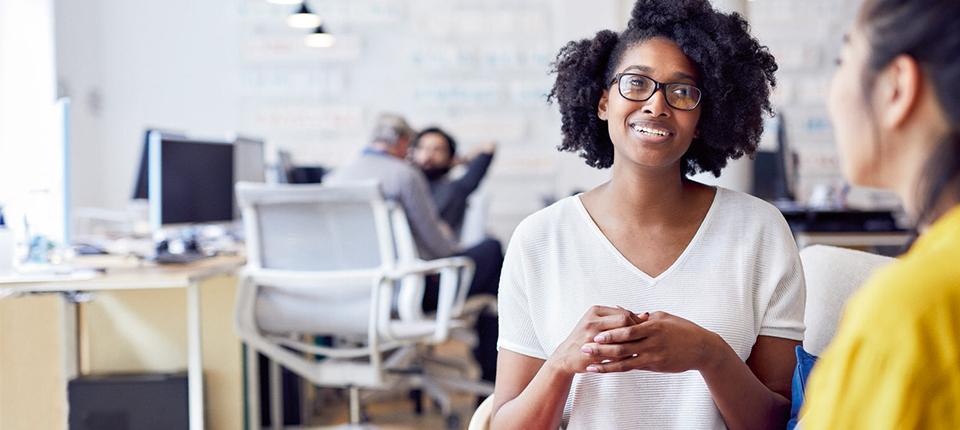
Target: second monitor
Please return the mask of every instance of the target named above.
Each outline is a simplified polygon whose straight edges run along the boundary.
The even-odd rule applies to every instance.
[[[156,131],[149,133],[146,151],[148,156],[148,190],[151,226],[155,231],[166,225],[219,223],[232,222],[238,215],[234,199],[234,184],[238,181],[264,181],[263,143],[255,139],[239,138],[234,141],[200,140],[187,139],[180,136],[168,136]]]

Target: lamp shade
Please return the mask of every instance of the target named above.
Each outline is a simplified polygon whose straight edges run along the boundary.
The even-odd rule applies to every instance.
[[[318,27],[321,22],[321,18],[310,10],[305,3],[302,3],[298,9],[287,18],[287,22],[290,27],[297,28],[301,28],[305,29]]]
[[[319,48],[327,48],[332,47],[335,43],[335,37],[324,30],[323,26],[317,26],[313,32],[305,37],[305,44],[310,47]]]

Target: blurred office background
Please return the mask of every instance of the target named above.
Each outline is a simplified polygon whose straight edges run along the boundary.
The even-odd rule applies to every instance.
[[[492,140],[499,144],[497,157],[481,189],[490,200],[485,229],[505,243],[520,220],[552,201],[603,182],[609,173],[588,168],[576,155],[556,152],[561,127],[556,107],[545,102],[553,77],[547,73],[558,49],[569,40],[591,36],[600,29],[623,29],[633,2],[629,0],[305,0],[334,42],[331,47],[308,46],[305,38],[313,29],[292,28],[287,20],[300,5],[254,0],[195,1],[191,0],[0,0],[0,207],[30,207],[32,200],[43,201],[31,216],[68,217],[64,227],[75,237],[88,234],[89,218],[128,223],[143,222],[144,209],[131,202],[140,167],[146,129],[161,129],[214,138],[239,134],[264,139],[267,167],[283,166],[277,153],[288,152],[294,165],[335,169],[362,151],[378,112],[389,111],[404,114],[416,128],[439,124],[454,134],[465,149]],[[717,8],[741,12],[751,23],[752,32],[775,54],[780,67],[773,105],[781,115],[772,120],[762,148],[768,155],[732,163],[720,178],[702,180],[780,200],[789,211],[816,208],[837,212],[854,210],[895,211],[899,203],[887,194],[845,187],[824,102],[842,36],[858,4],[857,0],[717,0]],[[185,368],[182,323],[171,324],[147,303],[181,302],[182,298],[157,295],[103,295],[81,308],[81,327],[91,338],[83,344],[86,371],[168,371]],[[14,429],[34,418],[44,422],[39,428],[59,428],[58,407],[46,405],[25,421],[11,418],[17,395],[0,379],[0,429]],[[227,397],[208,399],[213,414],[222,414],[227,421],[207,420],[212,428],[237,428],[242,422],[235,389]],[[3,352],[21,348],[9,337],[0,340],[0,368],[30,365],[3,359]],[[223,384],[238,384],[239,361],[226,360]],[[227,293],[219,299],[215,313],[232,313],[232,297]],[[783,183],[784,189],[763,188],[772,182]],[[52,200],[57,211],[41,209]]]
[[[536,0],[467,2],[431,0],[307,1],[336,41],[331,48],[310,48],[303,42],[308,30],[290,28],[285,20],[295,7],[272,4],[264,0],[209,2],[68,1],[30,2],[6,1],[10,6],[36,10],[46,3],[47,15],[34,11],[34,22],[15,12],[3,14],[13,25],[5,26],[4,52],[24,51],[40,70],[8,84],[13,88],[25,86],[24,79],[37,82],[29,102],[3,97],[14,113],[56,95],[71,97],[71,206],[122,210],[128,205],[145,128],[153,127],[213,136],[234,132],[264,137],[270,147],[288,150],[296,163],[334,167],[356,155],[368,139],[371,124],[378,111],[394,111],[406,114],[416,128],[436,123],[450,129],[466,147],[489,140],[499,141],[501,151],[485,186],[491,191],[490,226],[497,236],[505,240],[519,220],[540,207],[543,200],[591,187],[604,179],[607,173],[587,168],[576,156],[553,151],[559,139],[559,115],[544,99],[553,80],[546,72],[558,48],[567,41],[592,35],[598,29],[623,27],[632,3],[627,0],[590,2]],[[796,197],[804,202],[819,185],[836,186],[841,179],[824,101],[839,42],[857,2],[818,1],[801,3],[784,0],[734,1],[716,2],[719,7],[744,12],[755,33],[776,54],[780,67],[775,107],[783,113],[790,149],[798,154]],[[4,143],[4,153],[29,155],[36,129]],[[736,188],[750,190],[746,162],[727,173]],[[6,77],[27,65],[21,59],[5,63]],[[51,73],[57,84],[51,89]]]

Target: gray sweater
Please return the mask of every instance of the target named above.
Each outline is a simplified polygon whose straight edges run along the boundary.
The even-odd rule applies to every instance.
[[[399,203],[405,211],[415,241],[419,249],[421,259],[432,259],[450,256],[458,252],[459,248],[453,238],[441,228],[441,221],[431,195],[427,181],[421,171],[406,161],[368,149],[358,158],[334,171],[325,179],[324,183],[339,184],[375,179],[380,182],[385,198]]]

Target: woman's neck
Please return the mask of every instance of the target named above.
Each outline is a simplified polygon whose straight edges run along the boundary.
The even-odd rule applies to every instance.
[[[690,189],[680,171],[679,164],[666,169],[650,169],[615,164],[611,180],[603,186],[601,192],[609,206],[619,217],[628,217],[637,222],[652,223],[667,223],[676,219],[689,202],[687,199]]]
[[[925,232],[931,225],[936,223],[939,219],[960,205],[960,181],[954,180],[954,182],[945,186],[941,193],[942,197],[932,204],[932,207],[929,208],[929,213],[925,214],[927,219],[920,219],[916,230],[921,233]]]
[[[908,215],[916,221],[918,230],[924,230],[950,208],[956,205],[960,187],[953,167],[947,167],[957,155],[955,137],[951,130],[951,123],[940,106],[931,83],[927,83],[922,89],[914,112],[903,123],[887,132],[887,141],[895,144],[896,157],[890,157],[886,167],[887,186],[898,194]],[[933,201],[927,202],[930,193],[936,194]],[[943,180],[948,181],[940,186],[932,186]],[[940,178],[939,175],[947,175],[951,178]]]

